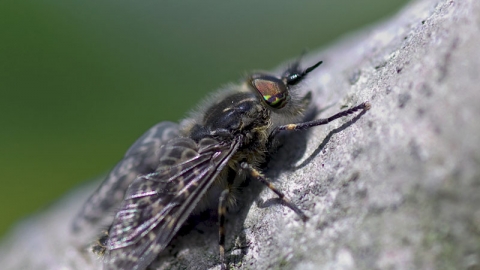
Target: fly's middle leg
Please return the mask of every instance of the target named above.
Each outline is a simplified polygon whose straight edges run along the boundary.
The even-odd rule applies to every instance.
[[[244,170],[248,171],[253,178],[261,182],[261,183],[265,185],[276,194],[278,195],[283,204],[293,210],[304,222],[308,220],[309,218],[306,214],[287,198],[283,192],[279,189],[264,176],[256,169],[246,162],[242,162],[240,166]]]

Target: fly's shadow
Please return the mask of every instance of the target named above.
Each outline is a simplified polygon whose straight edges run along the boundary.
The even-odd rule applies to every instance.
[[[327,135],[323,140],[321,144],[317,147],[311,155],[300,164],[290,168],[294,170],[302,168],[310,163],[325,147],[328,142],[329,142],[333,135],[339,133],[348,128],[359,120],[366,112],[367,111],[363,111],[350,120],[343,124],[341,126],[330,131]]]
[[[331,130],[314,151],[301,164],[293,165],[304,156],[306,149],[306,143],[309,136],[310,130],[306,130],[302,132],[293,132],[285,134],[282,138],[284,142],[275,155],[271,159],[268,165],[267,176],[275,182],[282,173],[287,171],[292,172],[302,168],[311,163],[325,147],[334,135],[347,129],[359,120],[367,111],[363,111],[339,127]],[[265,201],[258,200],[256,201],[259,208],[267,208],[276,205],[282,204],[282,201],[278,198],[272,198]],[[315,110],[310,117],[315,117]],[[317,181],[313,177],[311,181]],[[291,198],[294,202],[295,202],[295,198]],[[305,121],[309,121],[308,117]]]
[[[298,161],[304,157],[307,145],[308,137],[310,137],[310,129],[290,132],[286,131],[278,135],[279,142],[276,151],[270,155],[265,171],[268,178],[275,182],[283,172],[292,172],[305,166],[311,162],[325,147],[333,135],[346,129],[358,120],[366,111],[363,111],[354,118],[345,123],[341,126],[329,132],[322,142],[308,158],[299,165],[295,165]],[[333,106],[333,104],[319,110],[314,107],[307,111],[303,120],[305,122],[311,121]],[[266,202],[260,203],[260,207],[267,207],[281,202],[281,200],[275,199],[271,199]]]

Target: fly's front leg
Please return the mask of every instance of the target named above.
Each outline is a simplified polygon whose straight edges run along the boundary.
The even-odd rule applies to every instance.
[[[271,133],[269,139],[270,143],[278,133],[283,130],[304,130],[315,126],[324,125],[344,116],[346,116],[360,110],[370,110],[371,104],[367,101],[350,109],[345,110],[327,118],[314,120],[312,121],[301,123],[293,124],[289,124],[281,126],[276,127]]]
[[[278,195],[283,204],[291,209],[305,222],[310,218],[301,210],[287,198],[283,192],[276,187],[264,176],[261,173],[246,162],[242,162],[240,166],[244,170],[248,171],[251,176],[265,185],[276,194]]]

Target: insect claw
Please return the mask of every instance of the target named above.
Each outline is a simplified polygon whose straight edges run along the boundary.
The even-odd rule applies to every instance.
[[[370,110],[371,106],[371,103],[369,101],[365,101],[363,104],[364,106],[364,110]]]

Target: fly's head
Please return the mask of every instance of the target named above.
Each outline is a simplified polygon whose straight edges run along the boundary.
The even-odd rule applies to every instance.
[[[277,76],[270,74],[261,72],[252,74],[247,81],[250,86],[259,96],[266,108],[267,108],[274,112],[273,118],[273,127],[284,123],[282,122],[290,122],[301,116],[303,112],[309,104],[311,93],[309,92],[303,97],[299,98],[295,91],[297,86],[306,76],[309,73],[319,66],[323,62],[321,61],[305,69],[300,68],[299,61],[290,66],[281,76]],[[278,118],[274,116],[278,114]]]

